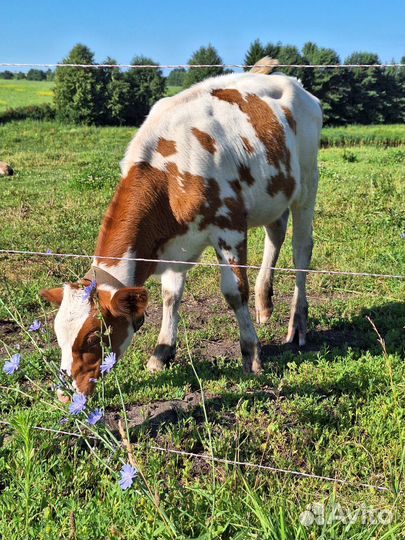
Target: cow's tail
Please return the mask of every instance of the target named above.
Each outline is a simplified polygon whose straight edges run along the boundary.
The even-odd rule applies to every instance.
[[[274,68],[278,66],[279,65],[279,61],[268,56],[265,56],[257,62],[255,64],[250,70],[250,73],[268,74],[272,72]]]

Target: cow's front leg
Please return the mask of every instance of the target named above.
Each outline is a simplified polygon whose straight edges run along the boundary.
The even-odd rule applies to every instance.
[[[171,270],[168,270],[161,275],[163,303],[163,309],[162,322],[157,344],[152,355],[149,359],[147,365],[148,371],[154,372],[163,370],[168,363],[175,357],[178,322],[179,317],[178,312],[184,288],[186,273],[175,272]]]
[[[260,344],[248,309],[249,287],[246,268],[241,268],[236,265],[246,265],[247,259],[247,240],[246,233],[231,232],[233,233],[217,239],[215,243],[215,247],[218,259],[221,264],[228,264],[221,267],[221,290],[228,304],[234,311],[239,325],[240,335],[240,343],[243,360],[243,368],[246,373],[252,372],[259,373],[262,369]]]

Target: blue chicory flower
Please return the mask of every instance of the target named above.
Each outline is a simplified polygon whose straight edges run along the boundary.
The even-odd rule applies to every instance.
[[[72,400],[72,402],[69,408],[69,410],[72,415],[76,415],[82,412],[83,412],[86,407],[86,403],[87,401],[86,396],[85,396],[81,394],[74,394]]]
[[[8,375],[12,375],[16,371],[17,371],[20,365],[21,357],[21,355],[17,353],[17,354],[12,355],[11,359],[5,362],[4,366],[3,367],[3,372],[7,374]]]
[[[28,331],[31,332],[36,332],[40,330],[42,326],[42,323],[37,320],[34,320],[30,327],[29,327]]]
[[[114,352],[110,352],[105,358],[101,365],[100,369],[102,374],[110,372],[114,366],[116,362],[116,355]]]
[[[82,299],[83,302],[87,301],[91,296],[96,287],[96,283],[97,282],[93,281],[89,285],[84,288]]]
[[[88,418],[88,422],[90,425],[94,425],[103,417],[104,413],[100,409],[96,409],[95,411],[89,413]]]
[[[119,484],[122,490],[126,490],[132,486],[134,479],[137,475],[138,473],[137,469],[133,467],[129,464],[125,464],[122,468],[120,472],[121,472],[121,477],[119,481]]]
[[[48,249],[46,253],[48,255],[52,255],[53,254],[52,250]]]

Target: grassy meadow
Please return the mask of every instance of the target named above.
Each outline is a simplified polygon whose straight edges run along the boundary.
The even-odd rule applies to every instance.
[[[14,109],[23,106],[32,105],[36,105],[44,103],[52,103],[53,99],[53,89],[54,83],[47,81],[10,80],[0,79],[0,113],[9,109]]]
[[[0,113],[12,109],[24,106],[37,105],[44,103],[52,104],[53,100],[53,94],[54,82],[50,81],[7,80],[0,79]],[[166,95],[171,97],[183,89],[180,87],[172,86],[168,86],[166,90]]]
[[[122,416],[121,393],[125,405],[136,466],[142,473],[127,492],[118,486],[119,471],[129,455],[120,443],[108,446],[90,432],[84,414],[74,417],[54,398],[49,362],[59,363],[59,353],[52,328],[55,311],[38,297],[38,290],[82,277],[90,265],[84,260],[0,255],[0,365],[15,352],[21,354],[21,368],[11,377],[0,371],[0,420],[9,424],[0,424],[0,537],[10,539],[136,539],[140,538],[259,539],[393,539],[405,536],[405,339],[405,280],[316,275],[307,277],[310,312],[308,343],[305,349],[284,345],[295,276],[278,271],[275,283],[275,310],[270,323],[258,328],[266,358],[264,373],[257,377],[242,374],[237,323],[219,292],[217,269],[198,267],[190,272],[182,305],[177,358],[169,369],[151,376],[144,367],[158,336],[161,311],[159,283],[149,280],[150,302],[146,323],[105,383],[89,401],[89,409],[104,408],[109,419]],[[92,128],[26,121],[0,125],[0,156],[15,169],[15,176],[1,179],[0,248],[92,254],[100,222],[119,179],[119,162],[135,130],[128,128]],[[349,128],[353,145],[331,144],[320,151],[320,185],[316,211],[313,268],[405,275],[405,240],[401,238],[405,221],[405,128],[378,127],[392,146],[362,139],[361,129]],[[206,460],[202,454],[346,480],[346,484]],[[260,264],[264,234],[258,228],[249,235],[249,263]],[[325,506],[325,519],[305,525],[299,520],[302,513],[319,503]],[[291,225],[278,264],[283,267],[291,266]],[[46,333],[26,333],[34,318],[42,322]],[[198,454],[194,457],[160,452],[155,446]],[[323,135],[333,141],[342,137],[339,130],[327,129]],[[385,343],[383,348],[367,317],[371,318]],[[213,250],[207,250],[202,260],[215,261]],[[106,427],[96,425],[100,437],[106,437]],[[36,425],[66,433],[38,431]],[[257,271],[250,271],[252,290]],[[361,484],[385,487],[384,492]],[[367,508],[363,518],[355,512]],[[336,504],[342,511],[336,518]]]

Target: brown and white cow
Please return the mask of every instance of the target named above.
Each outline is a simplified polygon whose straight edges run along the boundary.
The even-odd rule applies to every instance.
[[[149,371],[161,370],[175,354],[178,314],[188,266],[174,263],[102,259],[106,257],[188,261],[197,261],[206,246],[213,246],[221,264],[221,289],[238,322],[244,370],[256,372],[261,370],[260,345],[248,308],[248,282],[246,269],[237,266],[247,264],[247,231],[249,227],[264,226],[266,233],[263,261],[255,286],[256,318],[258,323],[266,323],[272,312],[273,272],[285,234],[290,208],[293,216],[293,243],[294,263],[297,268],[306,269],[310,263],[312,247],[312,225],[317,185],[317,156],[322,117],[319,101],[305,90],[297,79],[278,73],[267,75],[259,68],[247,73],[226,75],[208,79],[173,97],[161,99],[155,106],[129,145],[121,165],[122,178],[102,223],[92,269],[79,283],[67,283],[61,288],[42,291],[43,298],[60,305],[55,321],[55,330],[62,352],[61,369],[71,375],[76,389],[85,394],[91,393],[100,371],[101,349],[99,338],[100,324],[99,309],[111,330],[112,350],[120,357],[131,343],[134,332],[142,323],[147,301],[145,282],[152,275],[161,277],[163,297],[163,318],[157,345],[147,364]],[[308,307],[305,287],[306,273],[297,272],[287,339],[291,343],[297,331],[300,345],[305,343]],[[83,285],[88,285],[94,274],[97,282],[97,295],[83,302]],[[274,63],[266,57],[259,64]]]

